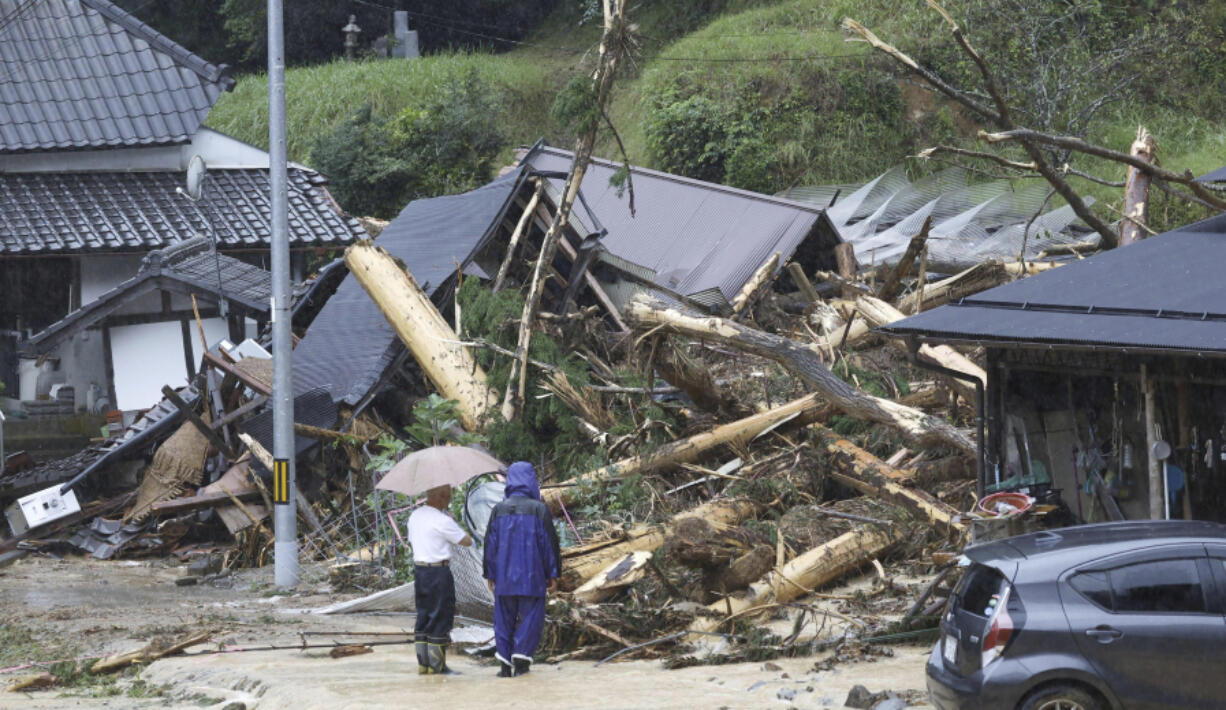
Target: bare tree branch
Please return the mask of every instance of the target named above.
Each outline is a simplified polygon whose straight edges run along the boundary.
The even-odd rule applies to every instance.
[[[991,161],[1010,169],[1032,172],[1037,171],[1037,166],[1033,161],[1029,163],[1016,162],[995,154],[944,145],[939,145],[921,151],[916,157],[923,159],[930,159],[934,154],[945,153]]]
[[[991,144],[1014,141],[1019,141],[1023,146],[1029,143],[1041,143],[1070,149],[1077,152],[1126,164],[1158,179],[1188,186],[1195,195],[1219,210],[1226,211],[1226,202],[1214,195],[1195,180],[1195,176],[1187,170],[1181,175],[1131,154],[1092,144],[1072,136],[1055,135],[1029,129],[1017,128],[1000,132],[992,133],[981,130],[978,137]]]

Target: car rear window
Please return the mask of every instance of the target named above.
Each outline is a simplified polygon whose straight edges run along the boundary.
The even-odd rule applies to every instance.
[[[1070,583],[1075,590],[1092,602],[1108,610],[1113,610],[1113,606],[1110,582],[1107,572],[1087,572],[1078,574],[1071,578]]]
[[[1078,573],[1069,580],[1070,585],[1085,598],[1108,610],[1116,612],[1206,612],[1206,606],[1196,561],[1192,559],[1174,559],[1149,561],[1120,567],[1111,570]]]
[[[963,609],[979,615],[987,616],[991,613],[993,597],[1002,594],[1007,584],[1007,580],[996,570],[985,565],[975,564],[968,569],[961,580],[957,596]]]

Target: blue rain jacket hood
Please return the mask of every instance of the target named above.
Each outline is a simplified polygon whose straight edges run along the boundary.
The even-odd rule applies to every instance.
[[[515,462],[508,468],[505,499],[493,508],[487,529],[484,552],[484,576],[495,583],[495,595],[500,597],[505,595],[545,597],[548,580],[560,577],[560,550],[556,531],[548,508],[540,498],[539,485],[533,466],[527,462]]]
[[[511,464],[507,471],[507,483],[505,489],[505,499],[514,496],[523,496],[537,500],[541,500],[539,484],[535,470],[532,464],[528,462],[520,461]]]

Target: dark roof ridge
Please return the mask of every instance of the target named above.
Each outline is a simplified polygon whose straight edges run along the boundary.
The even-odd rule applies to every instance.
[[[155,29],[135,16],[108,0],[78,0],[83,5],[98,12],[108,19],[149,43],[153,48],[172,57],[175,61],[196,73],[207,81],[218,84],[226,91],[232,91],[237,81],[229,75],[230,66],[226,64],[214,64],[197,55]]]

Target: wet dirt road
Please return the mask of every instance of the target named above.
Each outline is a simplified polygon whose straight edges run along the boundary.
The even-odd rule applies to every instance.
[[[177,657],[160,660],[118,684],[122,688],[137,680],[161,695],[144,699],[127,693],[105,698],[90,690],[56,690],[0,695],[0,708],[129,708],[174,707],[245,710],[427,707],[433,710],[496,708],[839,708],[853,685],[862,684],[872,691],[923,691],[926,647],[896,646],[890,656],[813,671],[817,657],[775,660],[778,669],[767,670],[761,662],[664,670],[658,661],[615,662],[596,667],[590,660],[538,666],[528,677],[497,679],[496,669],[453,651],[451,663],[463,675],[442,678],[417,676],[412,646],[375,646],[373,653],[333,660],[323,651],[284,650]],[[294,597],[277,596],[270,590],[271,570],[247,571],[227,583],[228,588],[174,586],[179,571],[163,562],[103,562],[88,560],[27,559],[0,571],[0,624],[9,642],[42,652],[41,658],[79,658],[138,648],[154,637],[182,635],[204,628],[217,629],[216,641],[229,647],[300,644],[299,632],[395,631],[412,628],[411,614],[321,616],[301,612],[344,598],[310,589]],[[21,652],[13,651],[4,665],[17,665]],[[0,675],[1,685],[12,675]]]

